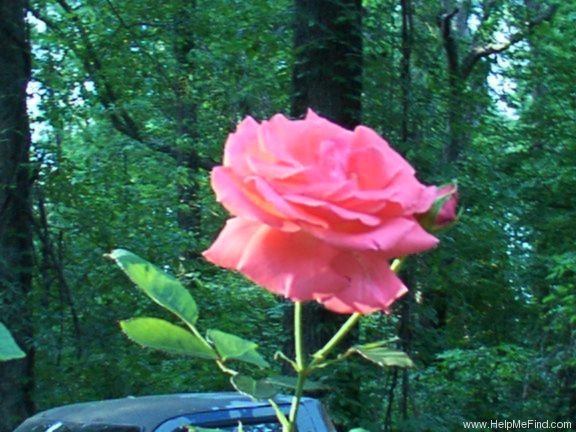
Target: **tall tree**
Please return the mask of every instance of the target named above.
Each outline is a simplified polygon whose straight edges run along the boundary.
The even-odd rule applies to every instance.
[[[13,332],[22,347],[29,347],[31,336],[31,314],[27,307],[27,296],[31,288],[33,260],[32,255],[31,214],[30,194],[32,178],[29,156],[30,138],[26,104],[26,90],[30,75],[30,53],[25,21],[25,0],[1,0],[0,5],[0,36],[3,42],[0,46],[0,269],[0,316]],[[11,432],[18,421],[32,412],[32,377],[33,351],[28,349],[26,359],[0,364],[0,432]]]

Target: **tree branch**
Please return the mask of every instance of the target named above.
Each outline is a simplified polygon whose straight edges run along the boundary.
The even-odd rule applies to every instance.
[[[525,31],[519,31],[511,35],[507,41],[499,44],[488,44],[480,46],[473,46],[465,58],[462,65],[461,72],[461,76],[464,78],[468,77],[475,65],[480,59],[485,58],[491,55],[501,53],[505,51],[515,44],[525,39],[531,32],[537,26],[545,21],[549,21],[554,15],[557,9],[558,5],[554,4],[549,7],[533,19],[528,22]]]
[[[75,25],[79,37],[84,49],[82,50],[72,44],[71,48],[83,65],[86,71],[96,86],[96,93],[100,102],[108,113],[113,126],[120,132],[139,142],[144,142],[140,129],[136,122],[126,110],[120,107],[119,96],[105,75],[103,66],[97,53],[97,49],[90,40],[88,33],[80,19],[72,7],[64,0],[56,0]],[[66,37],[66,33],[60,28],[58,24],[43,16],[38,10],[30,9],[34,16],[44,22],[50,28],[57,31],[59,35]]]

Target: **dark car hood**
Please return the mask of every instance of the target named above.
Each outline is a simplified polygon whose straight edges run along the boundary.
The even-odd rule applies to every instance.
[[[43,427],[31,428],[31,421],[38,425],[56,425],[60,422],[66,424],[105,424],[130,427],[136,425],[147,425],[144,429],[136,428],[124,430],[140,430],[147,432],[152,430],[169,417],[187,414],[227,410],[240,410],[244,409],[270,406],[266,401],[255,401],[248,397],[235,393],[198,393],[194,394],[184,394],[143,396],[74,404],[52,409],[39,413],[25,422],[13,432],[30,431],[47,431]],[[288,405],[291,399],[285,396],[275,399],[281,405]],[[59,432],[59,428],[53,427],[54,432]]]

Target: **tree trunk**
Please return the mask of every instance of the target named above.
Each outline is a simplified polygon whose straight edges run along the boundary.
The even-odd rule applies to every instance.
[[[458,43],[458,37],[453,28],[453,19],[462,13],[455,7],[454,9],[444,14],[441,18],[440,25],[443,38],[444,48],[446,52],[447,60],[448,91],[447,98],[447,118],[448,140],[444,148],[444,153],[443,158],[447,167],[458,159],[467,139],[464,119],[465,117],[464,97],[465,81],[461,74],[460,61],[460,55]]]
[[[320,115],[344,127],[351,129],[358,125],[361,117],[362,63],[361,0],[295,0],[294,48],[296,55],[292,81],[292,117],[302,117],[310,107]],[[309,354],[322,347],[341,325],[346,317],[331,313],[315,304],[306,304],[303,311],[304,327],[304,341]],[[346,398],[357,402],[359,396],[359,383],[357,378],[347,377],[345,378],[358,386],[348,386]],[[291,327],[293,321],[289,312],[286,321]],[[355,413],[346,414],[352,417]],[[352,423],[355,419],[348,418]],[[292,351],[289,346],[287,352]]]
[[[309,107],[343,127],[352,128],[359,124],[361,115],[362,44],[361,23],[361,0],[295,0],[295,23],[294,46],[296,52],[293,79],[292,116],[302,116]]]
[[[361,0],[295,0],[295,22],[294,47],[296,54],[293,76],[292,116],[297,117],[303,116],[309,108],[344,127],[353,128],[360,123],[361,111],[362,42],[361,27]],[[335,325],[342,322],[341,317],[331,313],[315,305],[307,305],[304,310],[305,328],[305,340],[308,351],[312,351],[321,347],[333,333]]]
[[[22,360],[0,363],[0,432],[11,432],[19,422],[33,411],[32,393],[33,385],[33,351],[29,348],[32,335],[31,317],[27,305],[27,296],[30,290],[33,264],[32,257],[31,215],[30,192],[32,177],[29,160],[30,138],[26,104],[26,89],[30,74],[30,56],[24,17],[25,2],[21,0],[0,0],[0,106],[0,317],[13,333],[17,341],[27,352],[27,357]]]

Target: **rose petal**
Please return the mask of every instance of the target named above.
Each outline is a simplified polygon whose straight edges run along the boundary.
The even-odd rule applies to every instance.
[[[299,165],[294,165],[287,162],[279,160],[272,163],[265,163],[260,160],[256,160],[247,155],[247,163],[252,173],[251,175],[257,175],[272,181],[278,182],[281,184],[288,182],[292,182],[296,179],[300,181],[305,180],[310,169]]]
[[[400,257],[425,251],[437,245],[438,239],[424,230],[414,218],[395,218],[388,220],[383,220],[381,225],[374,229],[355,233],[348,231],[339,231],[327,229],[320,229],[313,227],[307,227],[308,231],[313,235],[337,248],[361,251],[378,251],[388,259]]]
[[[250,177],[245,180],[244,188],[250,196],[260,199],[261,205],[283,214],[286,220],[298,225],[304,224],[326,229],[329,227],[329,221],[315,215],[307,210],[293,204],[287,200],[285,196],[279,194],[265,181],[258,177]]]
[[[235,132],[229,135],[225,145],[223,161],[223,165],[227,167],[233,167],[236,173],[242,175],[250,174],[250,169],[247,164],[246,155],[251,154],[253,149],[258,141],[259,130],[260,126],[252,117],[248,117],[238,124]]]
[[[316,295],[316,300],[323,304],[326,308],[335,312],[348,314],[355,313],[368,314],[380,310],[387,311],[394,301],[408,291],[400,279],[390,269],[388,261],[381,254],[370,253],[341,253],[333,262],[335,270],[350,281],[349,285],[344,289],[326,294]]]
[[[436,197],[437,189],[435,186],[424,186],[414,177],[401,172],[394,181],[394,182],[386,187],[390,194],[389,200],[401,203],[404,210],[407,214],[421,213],[427,211],[432,205]]]
[[[381,222],[379,218],[373,215],[352,211],[328,202],[310,197],[299,195],[286,194],[283,197],[286,201],[293,204],[297,204],[300,209],[304,212],[316,216],[319,220],[323,220],[332,224],[336,224],[348,221],[357,221],[364,225],[371,227],[376,226]]]
[[[248,194],[242,182],[232,173],[228,167],[219,166],[212,169],[211,178],[212,187],[215,191],[217,200],[232,214],[238,216],[251,217],[269,225],[274,227],[287,229],[288,223],[284,215],[275,208],[269,205],[263,200],[261,196]]]
[[[349,196],[352,190],[358,190],[353,180],[347,179],[343,181],[335,182],[325,182],[317,180],[313,180],[315,175],[312,168],[304,168],[299,172],[295,172],[293,176],[283,178],[278,181],[274,181],[274,186],[277,191],[282,194],[290,194],[314,197],[319,199],[332,200],[337,201],[340,196],[344,195]]]
[[[272,229],[255,221],[235,218],[228,221],[225,227],[211,247],[203,255],[210,261],[220,266],[239,271],[254,282],[274,293],[282,295],[295,301],[317,300],[330,310],[340,313],[358,313],[366,314],[379,310],[388,310],[393,301],[406,292],[406,287],[389,268],[388,260],[383,254],[372,252],[348,252],[329,247],[324,243],[303,233],[287,233]]]
[[[355,130],[352,145],[358,150],[351,153],[349,170],[358,174],[359,191],[358,196],[369,196],[373,193],[383,193],[387,195],[381,199],[391,200],[402,204],[405,210],[410,213],[419,212],[424,212],[429,209],[436,195],[435,188],[426,187],[416,179],[414,168],[382,138],[373,130],[359,125]]]
[[[388,143],[373,130],[363,126],[359,126],[354,131],[351,145],[354,149],[351,153],[348,171],[358,173],[360,188],[365,189],[378,189],[386,187],[399,173],[404,173],[408,176],[414,176],[414,169],[403,157],[390,147]]]
[[[234,217],[226,225],[212,246],[203,255],[210,261],[218,265],[239,271],[251,280],[270,291],[284,296],[294,301],[302,301],[311,300],[320,294],[342,289],[348,285],[347,278],[335,272],[331,264],[339,251],[302,232],[288,233],[273,229],[258,222]]]
[[[311,111],[304,120],[291,121],[280,115],[276,115],[268,122],[262,123],[263,136],[266,140],[269,148],[273,148],[275,152],[280,150],[284,155],[288,153],[291,159],[295,160],[304,166],[317,166],[324,155],[326,148],[321,148],[321,142],[329,141],[335,146],[343,150],[349,147],[349,142],[352,136],[352,132],[316,115]]]

